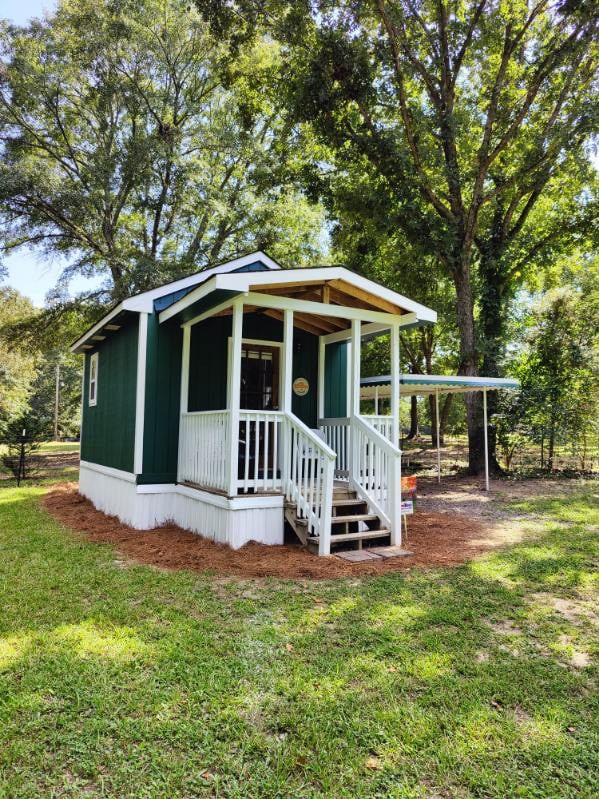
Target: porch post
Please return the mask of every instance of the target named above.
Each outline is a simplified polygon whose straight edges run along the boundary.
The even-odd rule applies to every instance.
[[[393,324],[390,331],[391,383],[391,416],[392,424],[391,431],[392,443],[395,447],[400,448],[400,332],[399,325]],[[391,495],[390,509],[391,513],[391,544],[395,546],[401,546],[402,540],[402,531],[401,526],[402,522],[401,505],[402,501],[401,480],[401,453],[394,460],[394,467],[391,472],[393,481],[390,487]]]
[[[318,366],[318,389],[317,424],[324,418],[325,412],[325,368],[326,344],[323,336],[319,336],[319,343]]]
[[[485,464],[485,490],[489,492],[489,465],[488,442],[487,400],[487,391],[485,387],[483,390],[483,404],[484,442]]]
[[[439,392],[437,388],[435,391],[435,401],[436,429],[436,438],[437,460],[437,480],[439,484],[441,481],[441,466],[440,443],[440,426],[439,403]]]
[[[379,414],[379,389],[378,385],[375,385],[375,394],[374,403],[375,415],[378,416]]]
[[[360,320],[354,319],[351,325],[351,380],[349,417],[360,414],[360,371],[361,347],[361,324]]]
[[[292,414],[292,385],[293,363],[293,311],[285,308],[283,320],[283,342],[281,371],[282,369],[282,386],[281,409],[284,414]],[[283,492],[286,496],[291,472],[291,457],[292,435],[291,430],[284,416],[281,428],[281,480]]]
[[[391,408],[392,430],[392,442],[394,446],[400,447],[400,385],[399,381],[400,377],[400,346],[399,325],[393,325],[390,332],[391,366]]]
[[[241,377],[241,361],[243,314],[243,300],[237,300],[233,306],[232,322],[231,367],[229,405],[229,449],[228,454],[229,496],[237,496],[239,446],[240,397]]]
[[[283,332],[283,352],[282,375],[283,393],[281,405],[282,412],[291,413],[292,409],[292,385],[293,363],[293,311],[289,309],[284,309]]]

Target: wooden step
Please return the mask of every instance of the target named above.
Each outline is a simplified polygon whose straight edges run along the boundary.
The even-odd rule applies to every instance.
[[[370,539],[377,538],[390,535],[390,530],[385,528],[374,531],[367,531],[354,533],[340,534],[331,534],[331,544],[334,544],[346,541],[350,541]],[[319,541],[319,536],[314,537],[309,537],[308,540],[310,543]]]
[[[363,514],[358,514],[335,516],[331,517],[331,524],[340,524],[349,522],[372,521],[377,520],[379,517],[375,514],[361,513]]]
[[[334,498],[332,503],[334,507],[340,506],[338,507],[350,506],[360,504],[367,504],[364,500],[357,498],[354,499],[350,498],[336,499]]]

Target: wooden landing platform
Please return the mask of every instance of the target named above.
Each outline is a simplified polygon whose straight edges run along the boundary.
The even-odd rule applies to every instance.
[[[385,559],[397,557],[407,557],[413,555],[413,552],[403,549],[398,546],[384,546],[382,547],[375,547],[358,550],[354,550],[336,553],[335,557],[351,562],[361,562]]]

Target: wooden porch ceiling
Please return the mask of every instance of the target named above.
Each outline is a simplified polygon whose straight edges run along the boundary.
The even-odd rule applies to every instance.
[[[317,302],[350,308],[380,311],[397,315],[401,315],[407,311],[372,293],[356,287],[342,280],[324,281],[320,280],[284,284],[276,283],[251,286],[250,290],[265,294]],[[294,311],[294,326],[316,335],[323,335],[349,329],[351,321],[340,318]],[[245,312],[258,312],[275,319],[282,320],[284,314],[282,310],[260,308],[259,306],[244,306]],[[232,314],[232,307],[222,311],[219,315],[225,316]]]

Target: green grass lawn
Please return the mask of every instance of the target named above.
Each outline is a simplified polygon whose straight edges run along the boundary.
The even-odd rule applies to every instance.
[[[0,498],[0,798],[25,799],[43,797],[245,797],[503,797],[596,797],[599,787],[596,670],[597,633],[596,578],[597,540],[593,533],[589,490],[568,499],[520,503],[519,510],[541,514],[545,524],[522,544],[456,569],[407,572],[327,583],[222,580],[208,574],[168,573],[123,563],[112,547],[90,544],[61,528],[38,507],[43,488],[2,488]]]

